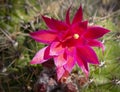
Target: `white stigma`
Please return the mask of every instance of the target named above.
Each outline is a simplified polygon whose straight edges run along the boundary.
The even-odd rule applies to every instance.
[[[75,34],[73,35],[74,39],[78,39],[79,38],[79,34]]]

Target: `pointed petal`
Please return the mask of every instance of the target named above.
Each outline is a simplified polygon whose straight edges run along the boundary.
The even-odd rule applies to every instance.
[[[65,65],[67,62],[67,60],[66,53],[64,52],[58,55],[59,56],[54,57],[54,62],[57,67]]]
[[[30,63],[31,64],[40,64],[51,58],[49,55],[49,49],[51,49],[47,46],[48,47],[45,47],[37,52],[36,55],[35,55]]]
[[[76,52],[75,48],[69,48],[69,50],[67,50],[67,62],[64,66],[66,70],[70,73],[72,70],[76,62],[75,53]]]
[[[44,20],[46,24],[49,28],[54,30],[57,31],[62,31],[67,30],[68,27],[64,22],[56,20],[52,18],[47,18],[49,17],[42,16],[42,17]]]
[[[79,54],[83,61],[84,60],[88,62],[94,64],[99,64],[99,62],[96,54],[93,49],[88,46],[82,46],[78,48],[77,49],[77,53],[79,53]]]
[[[72,70],[76,62],[75,63],[74,57],[70,56],[67,57],[67,62],[64,66],[66,70],[70,73]]]
[[[53,56],[59,55],[60,53],[64,52],[64,49],[60,43],[61,42],[53,42],[50,47],[50,55]]]
[[[69,26],[70,24],[70,18],[69,14],[71,7],[69,7],[66,14],[66,22]]]
[[[80,22],[72,26],[72,31],[75,35],[76,33],[80,35],[80,36],[84,34],[87,30],[88,21],[82,21],[84,22]]]
[[[89,27],[87,33],[86,31],[85,37],[89,39],[96,39],[101,37],[105,34],[109,32],[110,31],[106,29],[101,27]]]
[[[82,21],[83,16],[82,7],[80,6],[73,19],[72,24]]]
[[[75,59],[77,59],[77,63],[79,67],[80,67],[87,77],[88,77],[89,73],[88,63],[84,60],[79,57],[80,55],[81,54],[77,54],[77,58]]]
[[[89,40],[88,44],[91,46],[96,47],[102,48],[102,52],[104,52],[105,48],[102,42],[101,42],[97,40]]]
[[[40,42],[47,44],[49,44],[56,39],[57,35],[56,33],[44,30],[39,30],[41,31],[38,31],[30,33],[30,36],[37,41]]]
[[[65,71],[62,65],[61,67],[57,67],[56,71],[57,73],[57,79],[60,80],[60,79],[63,75]]]
[[[79,27],[84,28],[82,29],[86,30],[88,25],[88,21],[83,21],[79,23],[78,22]]]

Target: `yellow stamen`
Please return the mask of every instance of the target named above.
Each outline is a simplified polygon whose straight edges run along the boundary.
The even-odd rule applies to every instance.
[[[74,34],[73,38],[74,36],[74,39],[78,39],[79,38],[79,34]]]

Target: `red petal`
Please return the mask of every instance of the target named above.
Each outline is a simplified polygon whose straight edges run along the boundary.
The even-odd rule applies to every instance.
[[[89,72],[89,70],[88,65],[86,61],[81,59],[80,56],[80,54],[77,54],[77,58],[75,59],[77,59],[77,63],[78,65],[86,75],[88,78]]]
[[[99,47],[102,48],[103,53],[105,49],[105,48],[103,44],[101,44],[103,43],[97,40],[89,40],[88,44],[91,46]]]
[[[48,44],[55,40],[57,36],[56,33],[44,30],[39,30],[41,31],[38,31],[30,33],[30,36],[37,41],[40,42],[47,44]]]
[[[69,26],[70,24],[70,18],[69,14],[71,7],[69,7],[66,14],[66,22]]]
[[[78,23],[81,28],[86,29],[88,25],[88,21],[83,21],[79,23]]]
[[[61,67],[57,67],[57,71],[56,69],[57,75],[57,79],[59,80],[63,75],[65,71],[62,65]]]
[[[88,46],[82,46],[78,48],[77,49],[77,53],[79,53],[79,55],[82,59],[83,60],[90,63],[95,64],[99,64],[99,62],[96,54],[93,50],[93,49]]]
[[[68,27],[64,22],[56,20],[52,18],[47,18],[49,17],[42,16],[42,17],[44,20],[46,24],[49,28],[54,30],[57,31],[62,31],[67,30]]]
[[[72,45],[70,46],[77,46],[75,47],[83,46],[87,44],[87,40],[83,37],[78,38],[80,39],[76,39],[72,40],[70,44]]]
[[[38,51],[30,63],[31,64],[40,64],[51,58],[49,55],[49,49],[51,48],[47,47],[44,47],[44,48]]]
[[[80,6],[73,19],[72,24],[82,21],[83,16],[82,7]]]
[[[76,33],[80,35],[80,36],[84,34],[82,33],[85,33],[87,30],[88,21],[82,21],[84,22],[80,22],[72,26],[72,31],[75,35]]]
[[[54,60],[55,64],[57,67],[65,65],[67,62],[67,60],[66,53],[64,52],[58,55],[59,56],[54,57]]]
[[[110,31],[106,29],[101,27],[89,27],[87,33],[86,31],[85,37],[89,39],[96,39],[101,37],[105,34],[109,32]]]

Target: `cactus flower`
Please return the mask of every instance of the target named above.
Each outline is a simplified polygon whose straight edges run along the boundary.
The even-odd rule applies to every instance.
[[[75,65],[76,64],[79,66],[86,75],[87,77],[89,74],[89,64],[99,64],[99,61],[97,56],[95,52],[92,47],[100,47],[104,52],[104,45],[98,39],[110,31],[102,27],[96,26],[90,26],[88,25],[88,21],[84,21],[83,19],[83,15],[82,8],[81,5],[75,14],[72,21],[71,22],[69,16],[70,8],[67,10],[66,17],[64,21],[53,19],[55,18],[49,18],[45,16],[42,16],[43,20],[44,20],[48,28],[47,30],[42,30],[42,29],[35,32],[31,32],[30,35],[32,38],[38,42],[45,44],[47,44],[47,46],[38,51],[31,61],[30,63],[33,64],[40,64],[52,58],[54,59],[54,63],[56,67],[57,76],[58,80],[63,76],[66,71],[70,73]]]

